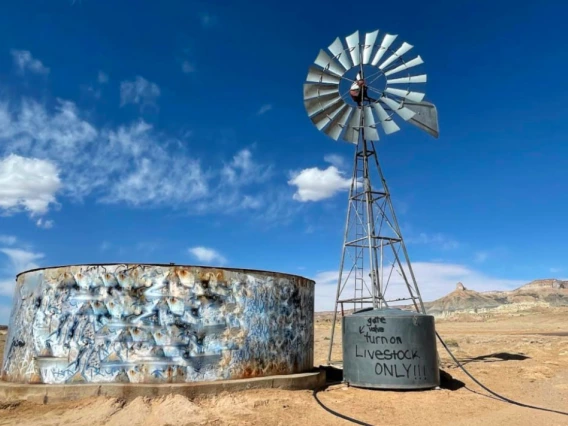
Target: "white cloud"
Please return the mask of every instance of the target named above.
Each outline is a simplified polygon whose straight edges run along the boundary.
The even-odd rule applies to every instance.
[[[422,297],[425,302],[434,300],[444,296],[454,290],[457,282],[462,282],[468,289],[477,291],[510,290],[517,288],[530,280],[519,280],[503,279],[489,276],[478,270],[473,269],[465,265],[458,264],[427,262],[414,262],[412,265]],[[316,282],[316,311],[333,310],[337,287],[338,271],[326,271],[319,273],[313,278]],[[401,277],[397,274],[393,274],[387,291],[387,298],[407,297],[408,293]],[[342,297],[352,297],[353,288],[348,285]],[[345,305],[346,310],[353,307]]]
[[[297,189],[293,197],[296,200],[301,202],[314,201],[318,201],[332,197],[339,192],[350,189],[351,179],[345,178],[343,173],[338,170],[338,168],[332,165],[323,170],[316,167],[305,169],[292,175],[292,177],[288,182],[289,185],[297,186]]]
[[[40,228],[46,229],[50,229],[53,227],[54,223],[54,221],[52,220],[44,220],[43,218],[39,218],[36,222],[36,226],[37,226]]]
[[[56,203],[55,193],[62,187],[57,167],[49,161],[31,158],[27,158],[12,154],[0,160],[0,208],[8,213],[18,212],[24,210],[33,215],[41,215],[47,213],[51,205]]]
[[[187,74],[195,72],[195,68],[194,65],[187,60],[184,60],[182,64],[182,72]]]
[[[324,160],[334,166],[338,169],[342,170],[347,168],[347,162],[345,158],[337,154],[328,154],[324,156]]]
[[[269,111],[273,108],[271,104],[265,104],[260,107],[261,108],[257,111],[257,115],[262,115]]]
[[[157,84],[151,82],[140,76],[136,76],[135,81],[125,81],[121,82],[120,87],[121,106],[131,103],[144,105],[149,104],[153,104],[160,95],[160,90]]]
[[[562,268],[557,268],[553,267],[548,270],[552,273],[557,273],[562,271]]]
[[[97,80],[100,84],[103,84],[108,83],[109,79],[109,78],[108,74],[104,73],[103,71],[99,71],[98,73]]]
[[[225,257],[215,250],[210,248],[202,247],[193,247],[188,250],[198,261],[203,262],[210,263],[215,262],[221,264],[227,263]]]
[[[412,236],[404,240],[409,244],[419,244],[434,245],[444,250],[449,250],[458,248],[461,245],[457,241],[449,237],[439,233],[431,234],[425,233],[421,233],[416,236]]]
[[[50,69],[44,66],[44,65],[40,60],[36,59],[31,55],[30,51],[24,50],[20,50],[12,49],[11,53],[14,63],[18,69],[20,73],[24,73],[28,71],[32,73],[45,75],[49,73]]]

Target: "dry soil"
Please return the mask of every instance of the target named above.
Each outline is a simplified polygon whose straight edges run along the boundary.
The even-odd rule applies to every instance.
[[[191,401],[181,396],[173,396],[157,399],[136,399],[130,402],[107,398],[96,398],[75,402],[40,405],[0,401],[0,425],[65,425],[188,425],[192,424],[231,425],[338,425],[351,423],[323,409],[320,404],[340,414],[374,425],[414,425],[418,424],[441,425],[568,425],[568,417],[511,405],[490,397],[453,365],[444,350],[440,348],[443,368],[456,379],[452,383],[454,390],[447,389],[415,392],[374,391],[354,388],[339,384],[330,386],[317,394],[318,402],[311,391],[259,390],[220,395]],[[465,316],[453,321],[437,321],[437,329],[450,345],[455,354],[478,379],[498,393],[526,403],[568,412],[568,307],[519,314],[496,316]],[[326,361],[328,339],[331,322],[327,315],[319,315],[316,324],[316,366]],[[340,345],[333,357],[340,357]],[[3,345],[4,336],[0,336],[0,351]]]

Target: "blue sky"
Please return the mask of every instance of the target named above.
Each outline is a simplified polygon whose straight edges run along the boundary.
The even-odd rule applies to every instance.
[[[568,276],[565,252],[568,179],[567,112],[568,87],[563,76],[568,60],[564,20],[568,7],[557,2],[516,2],[475,1],[445,2],[367,2],[362,16],[343,2],[308,3],[304,2],[272,3],[166,1],[162,2],[71,0],[34,1],[5,3],[0,21],[0,324],[7,319],[15,272],[32,267],[76,263],[133,262],[209,264],[297,273],[317,280],[317,309],[330,309],[338,266],[346,204],[345,179],[349,176],[353,145],[332,141],[316,130],[306,116],[302,100],[302,83],[320,48],[357,30],[389,32],[412,44],[425,61],[427,98],[438,107],[441,135],[437,141],[409,125],[379,143],[379,152],[423,295],[430,300],[451,291],[458,280],[475,290],[510,289],[536,278]],[[318,200],[304,200],[300,193],[310,184]],[[318,184],[309,181],[316,173],[322,178]]]

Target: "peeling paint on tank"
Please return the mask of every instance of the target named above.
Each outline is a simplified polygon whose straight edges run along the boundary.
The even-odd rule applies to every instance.
[[[18,276],[1,372],[2,380],[24,383],[171,383],[234,379],[279,374],[291,374],[309,371],[313,366],[314,322],[314,282],[298,276],[267,272],[183,266],[123,264],[119,265],[90,265],[49,268],[25,272]]]

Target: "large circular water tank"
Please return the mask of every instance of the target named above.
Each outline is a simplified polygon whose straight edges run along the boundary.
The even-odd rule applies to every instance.
[[[2,380],[24,383],[162,383],[222,380],[307,372],[313,368],[314,322],[314,282],[301,277],[271,272],[169,265],[112,264],[58,267],[34,270],[20,274],[17,279],[1,373]]]
[[[342,327],[343,341],[343,371],[344,381],[353,386],[360,387],[391,389],[427,389],[439,386],[440,382],[436,344],[434,316],[398,309],[387,309],[369,309],[357,311],[351,315],[343,317]]]

